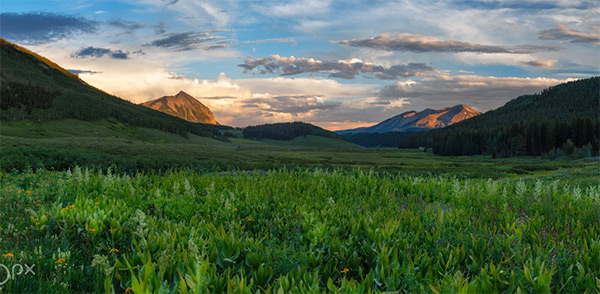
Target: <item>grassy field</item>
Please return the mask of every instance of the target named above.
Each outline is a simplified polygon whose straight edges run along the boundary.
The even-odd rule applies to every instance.
[[[10,268],[17,264],[35,266],[35,275],[16,275],[1,286],[3,292],[36,292],[221,293],[291,293],[398,291],[403,292],[478,292],[579,293],[600,291],[600,185],[581,186],[569,184],[570,179],[550,179],[548,174],[522,179],[463,179],[447,176],[412,177],[362,170],[292,170],[206,173],[182,172],[122,174],[104,173],[79,168],[67,172],[1,173],[0,240],[0,262]]]
[[[340,140],[311,136],[299,137],[289,141],[243,139],[238,136],[226,142],[191,135],[184,137],[149,129],[126,126],[111,120],[85,122],[65,120],[42,123],[2,122],[0,141],[0,264],[11,270],[8,277],[0,265],[0,292],[210,293],[429,292],[439,293],[458,292],[562,292],[575,293],[600,291],[600,166],[597,158],[548,160],[528,157],[493,159],[487,156],[442,157],[416,150],[367,149]],[[33,266],[35,275],[24,269]]]
[[[500,159],[493,159],[489,156],[447,157],[436,156],[416,150],[401,150],[393,148],[368,149],[340,140],[314,136],[298,137],[289,141],[267,140],[252,140],[236,137],[227,142],[191,135],[184,137],[151,129],[127,126],[115,121],[107,120],[88,122],[72,120],[61,120],[42,123],[34,123],[26,121],[12,122],[3,122],[0,127],[0,167],[5,171],[43,168],[57,170],[66,170],[75,166],[106,169],[110,167],[119,172],[132,172],[143,170],[189,169],[202,172],[236,170],[269,170],[283,167],[322,168],[362,168],[408,175],[435,175],[448,174],[461,177],[495,178],[528,176],[540,171],[545,171],[550,175],[555,171],[567,168],[594,172],[593,167],[598,165],[597,161],[586,159],[576,161],[569,158],[554,160],[527,157]]]

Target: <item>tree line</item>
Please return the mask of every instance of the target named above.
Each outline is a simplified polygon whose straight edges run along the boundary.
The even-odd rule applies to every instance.
[[[344,137],[311,124],[300,122],[293,122],[289,123],[284,123],[266,124],[246,127],[243,131],[244,137],[248,138],[259,139],[291,140],[292,139],[301,136],[312,135],[346,140]]]

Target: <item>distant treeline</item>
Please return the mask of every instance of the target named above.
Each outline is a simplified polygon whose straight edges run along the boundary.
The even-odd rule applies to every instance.
[[[434,154],[443,155],[474,155],[485,154],[497,157],[524,156],[540,156],[548,153],[561,151],[568,155],[574,154],[576,148],[584,148],[590,157],[598,154],[599,150],[600,118],[595,118],[574,116],[569,120],[558,119],[554,120],[545,119],[516,122],[509,125],[493,128],[480,128],[475,130],[453,129],[446,129],[434,130],[424,133],[415,133],[405,136],[399,144],[399,148],[416,148],[420,146],[432,148]]]
[[[261,139],[290,140],[300,136],[312,135],[317,136],[333,138],[344,140],[346,140],[344,137],[311,124],[300,122],[294,122],[290,123],[284,123],[268,124],[246,127],[243,132],[245,138]]]

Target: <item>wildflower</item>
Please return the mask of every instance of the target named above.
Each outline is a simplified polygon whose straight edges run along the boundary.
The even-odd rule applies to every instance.
[[[125,291],[125,293],[129,293],[130,291],[134,292],[131,290],[134,290],[130,287],[128,287]]]
[[[114,249],[114,248],[110,250],[109,253],[117,253],[120,251],[118,249]]]
[[[168,202],[169,202],[169,201],[168,197],[165,201]]]
[[[94,228],[90,229],[88,229],[88,231],[93,232],[94,232],[97,230]]]
[[[95,205],[99,205],[99,202],[95,202]]]
[[[26,191],[27,194],[31,194],[33,192],[29,190]]]
[[[13,258],[14,256],[14,254],[10,253],[6,253],[8,254],[4,254],[3,257],[6,258]]]
[[[17,193],[17,194],[21,194],[22,190],[18,190]]]
[[[35,223],[37,227],[38,226],[40,225],[40,222],[37,222]]]
[[[36,202],[39,203],[41,203],[41,200],[38,199]]]
[[[12,187],[14,186],[11,185],[7,186],[7,188],[14,188]]]
[[[348,270],[350,269],[346,268],[342,270],[341,269],[340,273],[344,274],[350,271]]]
[[[60,258],[57,260],[56,261],[57,264],[64,263],[67,261],[63,258]]]
[[[250,222],[250,221],[254,221],[254,218],[250,216],[246,217],[246,220]]]
[[[239,209],[235,208],[234,207],[233,211],[237,211]]]
[[[114,232],[118,230],[116,228],[112,228],[108,230],[110,231],[109,232],[113,233]]]
[[[71,209],[75,209],[75,205],[71,205],[69,206]]]

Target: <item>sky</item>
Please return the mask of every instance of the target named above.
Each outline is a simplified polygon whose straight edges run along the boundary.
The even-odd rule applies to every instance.
[[[304,121],[332,130],[369,126],[409,110],[437,109],[464,104],[483,112],[500,107],[511,99],[571,80],[600,75],[600,2],[593,0],[472,0],[362,1],[306,0],[302,1],[160,0],[3,0],[0,4],[0,36],[48,58],[75,73],[90,84],[129,101],[139,103],[184,91],[197,98],[212,110],[219,123],[238,127],[275,122]]]

